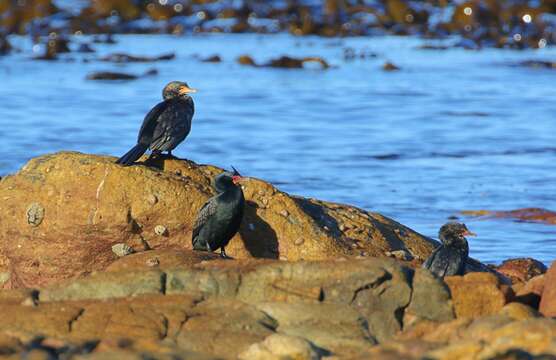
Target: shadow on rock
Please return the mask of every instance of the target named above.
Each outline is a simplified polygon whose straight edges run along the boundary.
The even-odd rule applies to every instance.
[[[244,212],[244,219],[240,231],[241,237],[247,250],[252,257],[262,258],[279,259],[279,247],[277,235],[276,233],[268,223],[257,214],[257,204],[251,201],[247,201]]]

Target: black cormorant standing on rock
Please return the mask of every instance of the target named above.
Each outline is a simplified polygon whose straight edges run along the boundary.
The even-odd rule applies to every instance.
[[[192,237],[192,242],[194,250],[209,251],[213,251],[220,248],[222,258],[228,258],[225,252],[225,248],[231,239],[238,231],[242,220],[245,201],[242,189],[239,183],[242,178],[235,168],[233,172],[224,172],[215,177],[214,182],[214,186],[218,194],[208,200],[200,210],[193,228]]]
[[[163,88],[163,98],[164,100],[151,109],[145,117],[138,136],[137,145],[116,161],[116,163],[124,165],[131,165],[143,155],[148,148],[152,150],[151,157],[166,150],[170,156],[172,150],[184,140],[190,132],[192,119],[194,112],[194,104],[192,98],[188,95],[197,91],[189,87],[186,82],[172,81]]]
[[[442,243],[439,247],[435,249],[428,259],[423,264],[423,268],[429,269],[432,273],[441,278],[445,276],[464,275],[465,266],[469,251],[468,243],[465,236],[477,236],[468,230],[464,223],[450,222],[442,226],[439,231],[439,238]]]

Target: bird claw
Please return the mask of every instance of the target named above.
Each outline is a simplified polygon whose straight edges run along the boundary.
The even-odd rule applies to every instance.
[[[221,249],[220,256],[221,258],[226,259],[234,259],[226,254],[224,249]]]

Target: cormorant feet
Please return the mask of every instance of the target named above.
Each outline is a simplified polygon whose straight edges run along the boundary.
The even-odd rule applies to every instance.
[[[173,155],[171,151],[168,151],[166,155],[165,154],[165,158],[172,159],[180,159],[174,155]]]
[[[146,162],[149,162],[157,159],[161,157],[162,153],[159,151],[152,151],[148,158],[147,158]]]
[[[224,259],[233,259],[233,258],[229,256],[225,253],[225,249],[223,248],[221,248],[220,257]]]

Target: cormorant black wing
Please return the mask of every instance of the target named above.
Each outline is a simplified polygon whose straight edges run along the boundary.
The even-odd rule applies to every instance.
[[[435,249],[433,251],[430,256],[426,259],[422,266],[422,267],[430,270],[435,258],[436,258],[437,254],[442,246],[442,244]]]
[[[168,105],[158,117],[158,122],[153,134],[150,146],[151,150],[166,151],[172,150],[186,138],[190,131],[192,118],[194,113],[194,108],[193,101],[189,98],[188,100],[178,99],[172,99],[167,101]]]
[[[464,260],[459,252],[455,249],[442,245],[437,248],[425,262],[423,266],[431,271],[432,273],[441,278],[445,276],[462,275],[462,267]]]
[[[207,201],[199,211],[195,222],[193,227],[192,238],[194,242],[203,227],[208,221],[210,217],[214,215],[216,212],[217,207],[217,203],[216,198],[212,198]]]
[[[149,111],[145,117],[139,132],[138,139],[138,143],[150,145],[153,139],[160,115],[165,111],[169,103],[166,101],[162,101],[155,106]]]

